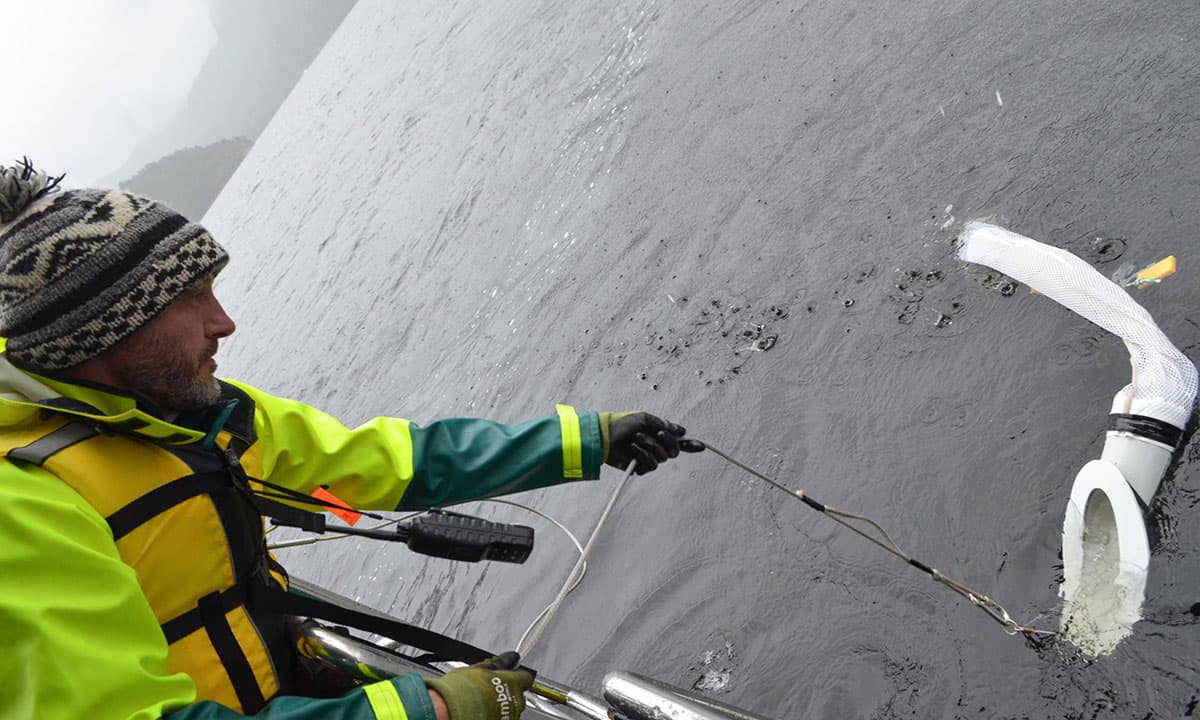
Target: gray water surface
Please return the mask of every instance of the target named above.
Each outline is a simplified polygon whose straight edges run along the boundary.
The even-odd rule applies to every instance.
[[[553,412],[555,401],[601,410],[647,409],[679,421],[697,436],[824,502],[877,518],[909,553],[996,598],[1020,621],[1056,628],[1061,523],[1074,473],[1100,452],[1108,404],[1131,373],[1121,341],[1024,287],[1006,296],[998,279],[954,260],[952,242],[964,220],[996,213],[1016,231],[1076,252],[1106,273],[1176,254],[1180,273],[1134,295],[1193,360],[1200,345],[1195,214],[1200,193],[1200,3],[1144,2],[665,3],[646,0],[502,3],[361,0],[287,101],[204,220],[234,256],[217,289],[241,327],[221,353],[222,372],[327,409],[351,425],[381,413],[425,421],[462,414],[511,421]],[[607,670],[634,670],[778,718],[1171,718],[1195,715],[1200,696],[1198,442],[1192,439],[1159,494],[1150,521],[1156,542],[1144,619],[1112,656],[1086,661],[1066,646],[1033,651],[941,585],[710,454],[683,458],[632,484],[598,543],[589,572],[527,660],[549,676],[593,691]],[[555,528],[512,507],[471,506],[485,515],[537,525],[539,548],[525,566],[465,566],[413,556],[400,547],[348,540],[280,553],[293,572],[411,620],[495,649],[507,649],[556,593],[576,554]],[[533,492],[521,497],[586,537],[619,475],[608,470],[602,482]]]

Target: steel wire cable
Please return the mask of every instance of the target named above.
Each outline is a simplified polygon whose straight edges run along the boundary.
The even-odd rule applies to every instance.
[[[1017,623],[1003,606],[988,596],[975,590],[966,584],[953,580],[935,568],[914,558],[902,550],[882,526],[868,517],[838,509],[817,501],[802,490],[794,490],[741,462],[707,442],[701,441],[707,449],[733,465],[791,497],[800,501],[921,571],[927,573],[935,582],[939,582],[969,601],[1002,626],[1007,634],[1014,635],[1021,634],[1030,640],[1057,635],[1056,632],[1039,630],[1029,625]],[[874,535],[857,525],[854,521],[866,524],[878,534]]]

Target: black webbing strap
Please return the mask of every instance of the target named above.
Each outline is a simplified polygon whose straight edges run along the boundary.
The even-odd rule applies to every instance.
[[[298,528],[306,531],[320,534],[326,532],[326,519],[324,515],[319,513],[301,509],[277,501],[258,493],[254,493],[249,497],[260,514],[277,521],[280,524]]]
[[[220,593],[213,593],[200,599],[196,608],[211,642],[218,655],[245,712],[254,713],[265,704],[265,700],[252,669],[228,622],[225,604]]]
[[[214,493],[229,484],[225,471],[214,471],[186,476],[167,483],[132,501],[105,518],[113,532],[114,542],[159,514],[197,495]]]
[[[200,629],[205,626],[205,617],[200,605],[189,610],[161,624],[161,628],[169,645]],[[238,584],[222,592],[209,594],[201,602],[208,601],[210,608],[219,601],[223,614],[245,603],[247,595],[243,584]]]
[[[492,658],[496,654],[433,631],[388,618],[339,606],[316,598],[287,592],[276,586],[266,587],[257,585],[251,588],[251,605],[257,610],[314,618],[351,627],[388,638],[396,642],[431,653],[418,659],[424,662],[452,660],[473,664]]]

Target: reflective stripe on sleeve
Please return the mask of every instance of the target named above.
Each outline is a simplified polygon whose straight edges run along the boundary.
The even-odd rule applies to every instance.
[[[391,681],[387,680],[366,685],[362,688],[365,694],[377,720],[409,720],[405,708],[396,689]]]
[[[583,478],[582,443],[580,421],[576,410],[569,405],[557,404],[556,409],[559,416],[562,436],[562,443],[564,478]]]
[[[413,478],[414,474],[414,462],[413,443],[411,431],[411,426],[409,420],[402,420],[400,429],[403,442],[400,460],[401,464],[400,471],[400,477],[407,480]]]

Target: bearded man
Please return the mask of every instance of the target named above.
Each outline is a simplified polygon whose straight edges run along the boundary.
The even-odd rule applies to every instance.
[[[284,617],[255,599],[287,586],[286,572],[266,550],[261,504],[271,492],[303,498],[326,488],[357,509],[424,509],[597,476],[603,463],[647,473],[682,451],[702,450],[682,428],[645,413],[599,414],[559,405],[554,415],[510,425],[463,417],[421,425],[383,416],[352,430],[318,409],[215,375],[218,345],[236,326],[214,294],[213,280],[229,261],[226,251],[201,227],[159,203],[118,190],[66,190],[27,161],[0,169],[0,333],[8,342],[0,363],[0,668],[0,717],[59,718],[315,718],[493,719],[519,716],[531,674],[481,663],[427,681],[414,673],[321,698],[288,642]]]

